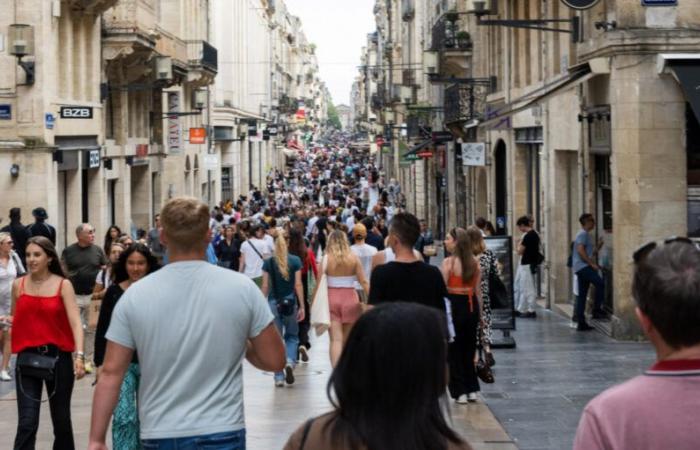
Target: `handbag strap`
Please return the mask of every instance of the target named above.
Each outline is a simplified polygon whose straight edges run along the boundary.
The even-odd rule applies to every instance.
[[[264,258],[262,255],[254,245],[253,245],[250,240],[246,241],[253,249],[257,255],[262,259],[260,260],[264,260]]]
[[[20,366],[17,366],[17,379],[18,377],[17,383],[19,387],[22,394],[29,399],[39,403],[47,402],[56,394],[58,381],[58,377],[59,376],[55,375],[53,380],[54,386],[53,392],[49,394],[46,400],[36,399],[28,395],[25,391],[23,387],[21,368]],[[58,360],[58,357],[55,358]]]

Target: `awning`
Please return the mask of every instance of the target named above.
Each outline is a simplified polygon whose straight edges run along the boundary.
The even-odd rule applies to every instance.
[[[681,86],[687,100],[690,104],[697,119],[700,121],[700,53],[696,54],[660,54],[658,63],[659,73],[665,73],[668,66],[672,73]]]
[[[531,92],[496,111],[478,125],[484,127],[497,124],[510,116],[529,109],[546,100],[558,94],[581,84],[600,74],[606,74],[610,72],[609,58],[596,58],[578,65],[570,67],[567,75],[556,80],[543,87]]]
[[[426,140],[410,148],[410,150],[401,157],[407,157],[407,156],[416,154],[433,143],[432,138],[427,140]]]

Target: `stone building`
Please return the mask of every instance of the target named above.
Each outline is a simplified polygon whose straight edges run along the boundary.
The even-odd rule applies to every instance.
[[[582,212],[591,212],[598,218],[594,237],[604,244],[599,258],[607,283],[605,306],[612,318],[596,324],[619,339],[639,337],[630,292],[631,254],[640,244],[671,235],[696,235],[700,229],[700,180],[697,176],[698,126],[698,46],[700,38],[700,9],[691,2],[654,2],[623,0],[596,2],[589,10],[573,10],[560,0],[515,0],[463,1],[392,0],[378,2],[375,10],[422,15],[421,63],[425,77],[416,77],[417,93],[404,109],[426,112],[417,116],[434,131],[451,131],[454,141],[443,146],[426,138],[424,149],[434,154],[429,160],[410,163],[417,169],[426,165],[424,188],[416,185],[421,176],[402,179],[410,208],[442,231],[454,225],[468,225],[479,215],[493,221],[498,233],[519,238],[515,223],[520,215],[531,214],[542,237],[547,260],[539,277],[539,289],[546,306],[570,313],[572,301],[572,275],[566,263]],[[378,127],[406,123],[411,146],[411,113],[402,117],[402,104],[395,102],[379,116]],[[483,159],[479,166],[463,166],[460,149],[462,143],[483,144]],[[412,41],[403,24],[390,41],[393,52]],[[555,19],[555,22],[528,24],[561,31],[514,28],[514,21]],[[401,144],[394,143],[393,159],[401,158]],[[389,21],[377,20],[380,36]],[[441,211],[441,203],[453,206]]]

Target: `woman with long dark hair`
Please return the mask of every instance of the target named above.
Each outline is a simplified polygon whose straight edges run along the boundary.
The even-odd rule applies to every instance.
[[[111,225],[105,235],[103,248],[106,255],[110,254],[112,244],[117,242],[122,233],[119,227],[115,225]]]
[[[105,336],[110,324],[113,311],[120,298],[131,285],[159,268],[157,260],[145,244],[135,243],[122,252],[113,268],[114,274],[114,282],[105,293],[97,325],[95,340],[95,364],[98,368],[96,379],[99,379],[101,366],[104,360],[106,345],[106,340]],[[136,400],[140,376],[137,353],[135,351],[133,358],[122,383],[117,406],[113,412],[112,431],[113,449],[118,450],[136,450],[141,448],[139,433],[139,421]]]
[[[84,375],[84,335],[74,290],[70,281],[66,279],[54,246],[50,240],[42,236],[29,238],[26,250],[26,258],[29,275],[14,281],[12,293],[12,316],[8,318],[12,323],[12,352],[18,354],[18,365],[16,369],[18,417],[17,432],[14,445],[15,450],[34,449],[39,422],[42,392],[44,383],[48,393],[50,410],[54,431],[54,449],[71,450],[75,448],[72,427],[70,406],[75,377],[80,380]],[[40,377],[38,373],[22,371],[21,359],[36,359],[37,355],[55,359],[53,377]]]
[[[486,363],[487,365],[491,366],[495,365],[495,360],[491,351],[492,321],[492,317],[490,295],[490,286],[489,281],[493,275],[498,276],[498,271],[495,256],[491,250],[487,248],[483,235],[477,226],[470,226],[467,230],[472,243],[472,248],[474,256],[479,260],[481,275],[481,281],[480,285],[481,291],[482,317],[480,330],[477,331],[477,346],[483,349]]]
[[[441,269],[448,291],[448,297],[450,301],[455,332],[454,340],[449,346],[448,358],[450,370],[449,390],[451,397],[461,404],[477,401],[477,393],[480,389],[475,367],[476,349],[476,341],[480,318],[480,271],[479,262],[475,257],[472,250],[472,243],[466,230],[458,227],[450,231],[445,240],[445,248],[451,255],[444,260]]]
[[[388,303],[376,307],[364,314],[355,324],[348,338],[346,346],[330,378],[327,389],[328,396],[334,408],[332,412],[307,421],[289,439],[283,450],[323,450],[327,449],[348,450],[466,450],[471,449],[447,423],[440,399],[444,395],[446,384],[447,331],[444,318],[436,309],[413,303]]]
[[[302,233],[296,226],[291,226],[289,232],[289,253],[300,258],[302,263],[301,276],[304,297],[303,300],[305,311],[310,312],[309,285],[309,273],[312,272],[315,280],[318,282],[318,271],[314,253],[311,248],[307,247]],[[299,324],[299,359],[304,362],[308,362],[309,358],[308,351],[311,347],[309,338],[310,320],[310,314],[306,314],[304,318]]]

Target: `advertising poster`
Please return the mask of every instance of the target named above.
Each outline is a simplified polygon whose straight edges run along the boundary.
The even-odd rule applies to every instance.
[[[495,257],[500,280],[503,283],[499,287],[502,293],[498,294],[494,293],[491,295],[492,317],[492,329],[515,330],[514,302],[513,290],[514,274],[512,244],[512,236],[494,236],[485,238],[485,242],[488,249],[492,251]],[[494,298],[495,294],[500,296],[498,301]]]

